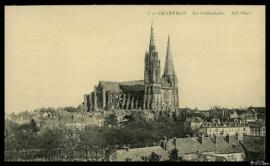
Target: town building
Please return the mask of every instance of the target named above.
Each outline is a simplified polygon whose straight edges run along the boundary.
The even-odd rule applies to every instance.
[[[153,152],[159,156],[159,161],[165,161],[169,160],[169,156],[168,152],[161,147],[159,146],[155,146],[151,147],[134,148],[130,148],[126,147],[125,149],[117,150],[110,155],[109,161],[148,161],[148,160],[150,156]]]
[[[242,114],[241,115],[241,120],[242,118],[245,122],[249,123],[247,122],[255,122],[257,119],[257,114],[256,110],[252,108],[253,109],[249,109]]]
[[[104,81],[100,81],[97,86],[94,87],[94,91],[88,94],[84,95],[84,110],[88,112],[95,110],[109,110],[114,109],[118,110],[121,109],[130,110],[134,109],[153,110],[163,110],[167,111],[174,110],[179,108],[178,81],[174,68],[170,43],[170,37],[168,37],[166,58],[164,70],[162,77],[161,75],[160,62],[154,39],[154,35],[153,24],[151,27],[150,41],[148,50],[145,52],[144,63],[144,79],[140,80],[121,82]]]
[[[239,118],[240,118],[236,111],[235,111],[231,114],[230,115],[230,120],[235,122],[239,122]]]
[[[163,145],[164,149],[168,151],[169,152],[176,148],[178,151],[178,158],[179,156],[182,160],[189,161],[193,161],[198,160],[198,156],[203,157],[205,162],[206,161],[220,160],[223,161],[244,161],[245,159],[245,151],[237,138],[238,137],[226,135],[228,136],[222,136],[206,137],[202,136],[198,137],[178,138],[174,138],[167,140],[165,137]]]
[[[250,161],[253,160],[260,160],[264,161],[265,159],[265,146],[266,142],[265,137],[259,136],[249,136],[245,135],[243,138],[243,140],[240,140],[240,142],[243,147],[245,151],[246,156],[246,160]]]
[[[200,131],[202,133],[209,136],[226,136],[224,135],[236,136],[240,139],[242,139],[244,135],[250,135],[251,133],[251,128],[247,124],[243,124],[232,122],[220,123],[216,123],[206,122],[202,124]]]
[[[192,130],[199,129],[203,123],[205,121],[200,117],[190,117],[186,119],[186,123],[189,125]]]
[[[255,136],[265,136],[265,121],[261,119],[259,119],[255,122],[251,122],[249,123],[250,129],[250,134],[248,135]]]

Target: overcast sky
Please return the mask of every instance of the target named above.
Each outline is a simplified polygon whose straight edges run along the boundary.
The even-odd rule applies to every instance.
[[[201,8],[197,6],[56,6],[38,6],[34,7],[26,6],[7,6],[5,10],[5,112],[16,112],[44,107],[78,106],[83,100],[83,95],[91,92],[99,80],[123,81],[143,79],[144,67],[144,55],[149,43],[151,19],[153,21],[156,47],[161,61],[161,70],[163,74],[168,33],[170,35],[172,52],[175,70],[179,81],[180,107],[196,107],[203,109],[216,105],[224,107],[265,106],[265,54],[264,7],[239,6],[235,7],[231,6],[221,7],[205,6]],[[218,16],[193,16],[191,11],[223,11],[226,15]],[[161,11],[186,11],[186,15],[163,16],[149,13]],[[246,11],[250,14],[234,16],[230,15],[231,11]]]

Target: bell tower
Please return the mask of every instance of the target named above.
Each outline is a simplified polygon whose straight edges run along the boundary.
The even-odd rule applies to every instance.
[[[161,92],[160,73],[160,61],[158,57],[158,53],[156,50],[154,38],[153,26],[152,22],[151,27],[149,50],[145,52],[144,79],[144,109],[154,110],[161,109]]]
[[[179,106],[178,86],[178,81],[177,77],[175,73],[173,62],[171,50],[170,41],[170,36],[168,36],[167,48],[166,57],[165,65],[164,69],[164,73],[162,77],[165,81],[169,83],[172,88],[172,94],[173,94],[172,98],[172,102],[175,108],[178,108]]]

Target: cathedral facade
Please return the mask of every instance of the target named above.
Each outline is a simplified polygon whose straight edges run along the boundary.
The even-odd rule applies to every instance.
[[[84,97],[83,107],[86,112],[102,110],[133,109],[155,110],[159,110],[170,111],[179,108],[178,83],[177,77],[175,73],[170,45],[170,37],[168,36],[167,48],[165,65],[163,73],[161,77],[160,61],[158,56],[158,52],[156,51],[153,26],[151,26],[151,30],[149,48],[145,53],[144,64],[144,80],[140,80],[121,82],[101,81],[94,87],[94,91],[88,94],[85,94]]]

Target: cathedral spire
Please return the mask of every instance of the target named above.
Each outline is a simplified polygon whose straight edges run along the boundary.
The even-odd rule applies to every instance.
[[[153,20],[151,23],[151,31],[150,38],[149,51],[153,50],[151,49],[155,50],[155,43],[154,38],[153,25]]]
[[[167,49],[166,58],[164,71],[164,75],[173,75],[175,74],[174,69],[172,57],[171,53],[170,40],[170,36],[168,35]]]

